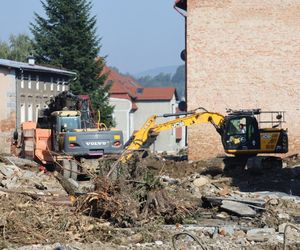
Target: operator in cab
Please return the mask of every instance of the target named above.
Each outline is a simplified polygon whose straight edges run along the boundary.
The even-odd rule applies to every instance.
[[[246,132],[246,125],[242,123],[240,123],[239,126],[240,132],[239,130],[240,134],[245,134]]]

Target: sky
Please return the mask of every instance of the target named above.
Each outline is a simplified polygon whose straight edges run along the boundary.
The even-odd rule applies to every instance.
[[[101,56],[107,56],[107,64],[118,68],[121,72],[134,74],[151,69],[160,67],[178,65],[183,63],[180,58],[180,53],[184,48],[184,18],[173,9],[174,0],[92,0],[93,5],[92,14],[97,16],[97,35],[102,38],[101,42],[102,46],[100,53]],[[34,12],[44,16],[44,12],[40,0],[1,0],[0,17],[0,40],[8,41],[10,34],[14,34],[25,33],[31,36],[29,26],[30,22],[34,22]]]

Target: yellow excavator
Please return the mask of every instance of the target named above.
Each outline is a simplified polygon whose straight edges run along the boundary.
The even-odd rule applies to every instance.
[[[142,128],[135,132],[125,148],[125,149],[119,161],[126,163],[132,156],[133,152],[143,148],[147,148],[162,131],[168,130],[179,127],[188,126],[205,123],[211,123],[215,128],[221,137],[221,141],[225,152],[232,155],[248,158],[261,154],[288,153],[288,138],[287,129],[282,129],[282,124],[285,122],[284,111],[261,111],[260,109],[242,110],[228,110],[226,116],[218,113],[208,111],[202,107],[191,111],[172,114],[165,114],[160,116],[154,115],[149,118],[144,124]],[[157,117],[176,117],[175,119],[160,124],[156,124]]]

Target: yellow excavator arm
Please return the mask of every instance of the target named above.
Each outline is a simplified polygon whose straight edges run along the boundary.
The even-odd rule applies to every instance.
[[[154,115],[149,118],[144,124],[141,129],[134,133],[132,140],[126,148],[121,157],[120,161],[124,163],[129,159],[130,159],[134,151],[140,150],[151,136],[156,136],[162,131],[164,131],[179,127],[189,126],[199,124],[211,122],[217,130],[222,126],[224,120],[224,116],[218,113],[210,112],[207,111],[201,112],[192,111],[190,112],[175,114],[166,114],[162,116],[158,116]],[[170,117],[173,116],[178,116],[174,119],[160,124],[156,124],[156,119],[159,117]],[[183,115],[185,117],[177,117]]]

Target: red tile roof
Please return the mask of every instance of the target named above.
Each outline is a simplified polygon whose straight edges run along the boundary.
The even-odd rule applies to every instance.
[[[113,84],[112,83],[112,87],[109,92],[111,94],[123,92],[121,93],[128,93],[130,96],[135,97],[136,88],[142,87],[141,86],[136,80],[129,76],[125,76],[120,74],[114,70],[110,69],[109,67],[105,66],[103,70],[103,73],[107,73],[108,75],[107,81],[109,82],[110,80]]]
[[[176,89],[168,87],[169,88],[160,87],[162,88],[152,88],[144,87],[137,82],[136,80],[129,76],[125,76],[120,74],[114,70],[109,68],[110,67],[105,66],[102,73],[108,74],[107,83],[112,82],[112,85],[109,91],[110,96],[114,98],[129,99],[132,103],[132,109],[135,110],[137,109],[136,101],[167,101],[172,99],[174,94],[176,95]]]
[[[176,90],[177,89],[168,87],[169,88],[161,87],[158,87],[154,88],[143,88],[141,93],[138,93],[137,96],[137,100],[140,101],[144,101],[151,100],[156,101],[154,100],[161,101],[168,101],[172,99],[175,94],[176,96]]]

